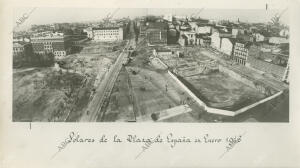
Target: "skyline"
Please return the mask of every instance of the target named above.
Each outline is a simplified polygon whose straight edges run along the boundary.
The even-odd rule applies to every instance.
[[[35,10],[25,21],[17,30],[21,30],[28,29],[31,25],[38,24],[48,24],[70,22],[78,22],[99,21],[106,17],[108,13],[113,13],[116,8],[50,8],[36,8]],[[242,22],[269,22],[272,17],[277,13],[281,13],[284,9],[271,9],[267,10],[263,9],[208,9],[204,8],[198,16],[205,19],[237,21],[238,19]],[[184,15],[189,16],[194,13],[200,10],[202,8],[147,8],[120,8],[116,13],[113,18],[119,18],[128,17],[132,18],[140,16],[151,15],[162,15],[166,14],[179,15]],[[32,8],[19,8],[14,11],[14,23],[26,13],[32,10]],[[284,24],[289,25],[288,10],[282,14],[281,21]]]

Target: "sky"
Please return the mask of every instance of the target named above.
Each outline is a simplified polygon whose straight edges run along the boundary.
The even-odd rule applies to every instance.
[[[19,28],[20,29],[24,29],[28,28],[33,24],[46,24],[68,22],[97,21],[99,21],[103,18],[109,13],[113,13],[117,8],[56,8],[41,7],[43,8],[36,8]],[[215,9],[202,7],[204,8],[198,16],[208,19],[217,19],[215,20],[223,19],[235,21],[238,19],[243,22],[266,22],[270,21],[271,17],[278,13],[282,12],[285,9],[270,9],[266,10],[264,5],[257,9]],[[120,8],[113,17],[115,18],[128,17],[133,18],[137,16],[152,15],[162,15],[166,14],[185,15],[190,15],[200,10],[202,8],[172,8],[174,9],[166,8]],[[14,12],[14,23],[26,13],[30,12],[34,8],[17,8]],[[289,25],[288,16],[288,10],[283,13],[281,19],[282,23]]]

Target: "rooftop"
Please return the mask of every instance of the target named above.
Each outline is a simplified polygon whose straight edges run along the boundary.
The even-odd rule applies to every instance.
[[[119,29],[119,27],[93,27],[92,30],[115,30]]]
[[[274,44],[278,44],[289,43],[288,39],[283,37],[270,37],[269,39],[269,43]]]
[[[162,48],[158,48],[154,50],[156,50],[156,52],[171,52],[171,50],[170,49]]]
[[[13,47],[15,48],[18,47],[22,47],[26,44],[24,43],[22,44],[18,43],[13,43]]]
[[[166,23],[162,22],[147,22],[149,23],[148,28],[153,29],[167,29],[168,25]]]
[[[54,33],[50,31],[46,31],[48,32],[44,32],[33,34],[34,35],[30,38],[33,39],[38,39],[53,38],[62,38],[64,37],[64,33],[60,33],[56,32]]]

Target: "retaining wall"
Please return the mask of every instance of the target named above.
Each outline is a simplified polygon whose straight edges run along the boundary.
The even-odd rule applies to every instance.
[[[186,86],[170,71],[168,69],[168,74],[189,94],[193,99],[209,113],[219,114],[229,116],[235,116],[246,111],[259,105],[276,97],[282,94],[284,92],[282,91],[281,91],[273,95],[259,101],[247,106],[235,111],[226,110],[214,108],[208,106],[201,100]],[[254,88],[258,87],[251,81],[234,72],[223,67],[223,72],[225,71],[232,74],[233,75],[237,77],[235,78],[239,78],[245,82],[251,82],[250,85],[253,85]],[[166,65],[162,62],[161,60],[162,64]],[[160,60],[159,57],[158,59]]]
[[[242,108],[236,111],[235,110],[235,115],[242,113],[248,110],[261,104],[265,102],[275,98],[282,94],[284,92],[282,91],[279,92],[273,95],[259,101],[248,106]]]
[[[174,74],[168,70],[169,75],[186,91],[200,106],[204,107],[205,110],[210,113],[220,114],[230,116],[234,116],[235,114],[235,112],[227,110],[218,109],[209,107],[202,101],[193,93],[192,94],[192,90],[191,92],[190,89],[185,86]]]

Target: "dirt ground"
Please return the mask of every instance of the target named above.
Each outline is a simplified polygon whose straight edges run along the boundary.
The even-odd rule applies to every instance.
[[[105,122],[122,121],[131,121],[135,120],[135,116],[133,104],[133,98],[131,93],[130,92],[129,88],[128,73],[127,73],[125,68],[122,68],[115,84],[112,92],[110,98],[109,104],[106,110],[103,121]]]
[[[14,73],[13,78],[13,121],[66,121],[70,113],[69,109],[78,110],[85,104],[86,96],[88,99],[89,92],[83,84],[85,77],[79,74],[75,73],[62,73],[57,71],[52,68],[37,68],[31,71]]]
[[[99,82],[116,59],[120,52],[119,49],[123,47],[126,43],[122,42],[112,43],[102,43],[89,41],[83,45],[83,50],[79,53],[69,55],[59,61],[59,67],[57,63],[55,67],[43,68],[14,69],[13,80],[13,121],[63,121],[72,122],[77,121],[85,110],[89,102],[93,96],[93,89]]]
[[[131,61],[120,73],[116,83],[115,84],[110,98],[110,102],[105,113],[105,117],[104,121],[132,121],[136,120],[136,122],[147,121],[152,121],[151,116],[152,113],[157,112],[181,105],[192,99],[175,83],[175,82],[161,65],[156,62],[151,62],[152,49],[145,44],[141,44],[144,46],[137,49],[137,54]],[[195,121],[191,114],[198,116],[204,110],[193,104],[192,108],[193,112],[185,115],[190,116],[189,121]]]
[[[196,94],[196,95],[208,105],[212,107],[229,110],[237,110],[241,108],[264,98],[266,96],[255,89],[254,89],[231,77],[226,74],[219,72],[209,71],[207,70],[200,74],[201,70],[205,70],[200,66],[204,62],[213,60],[213,59],[201,53],[198,48],[191,48],[187,47],[189,48],[179,50],[184,53],[183,58],[175,58],[170,55],[170,58],[166,57],[161,60],[170,66],[179,70],[179,74],[181,74],[184,76],[181,76],[187,86],[188,85]],[[195,63],[198,69],[187,68],[192,67]],[[174,64],[174,59],[176,61]]]
[[[183,91],[167,73],[166,69],[156,62],[151,60],[152,52],[152,48],[145,45],[138,49],[138,53],[122,71],[119,76],[118,81],[115,85],[111,97],[106,113],[106,121],[132,121],[136,119],[137,122],[142,121],[147,121],[151,120],[150,114],[157,112],[189,102],[190,98],[185,91]],[[209,106],[230,110],[236,110],[266,97],[265,95],[223,73],[217,72],[210,72],[203,74],[184,78],[197,93]],[[203,108],[196,104],[189,104],[192,112],[186,113],[165,119],[161,122],[229,122],[235,120],[241,120],[241,122],[259,121],[260,119],[248,117],[254,112],[248,112],[233,118],[220,115],[212,114],[205,112]],[[174,67],[178,64],[187,65],[194,62],[201,62],[213,59],[191,48],[185,58],[166,58],[160,59],[170,67]],[[256,112],[254,115],[260,117]],[[265,109],[267,102],[262,109]]]
[[[204,75],[199,75],[191,77],[184,77],[189,82],[195,87],[202,98],[209,106],[223,109],[232,110],[237,110],[243,107],[251,104],[264,98],[265,98],[265,95],[256,90],[229,76],[220,72],[214,72]]]

